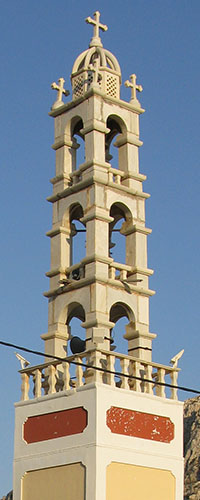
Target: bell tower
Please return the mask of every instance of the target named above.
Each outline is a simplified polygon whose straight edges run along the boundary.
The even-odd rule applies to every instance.
[[[144,112],[137,98],[137,92],[142,90],[141,86],[136,84],[136,76],[131,74],[131,81],[126,81],[126,86],[131,86],[131,101],[127,102],[120,100],[121,70],[116,57],[103,47],[99,34],[99,30],[107,31],[107,26],[101,24],[99,19],[100,13],[96,12],[93,20],[90,16],[85,21],[93,26],[94,32],[88,49],[79,55],[73,66],[71,77],[73,97],[71,102],[65,104],[62,100],[63,86],[63,79],[59,79],[59,85],[52,84],[59,94],[50,114],[55,120],[55,140],[53,147],[56,152],[56,175],[51,181],[53,185],[53,194],[48,199],[53,205],[53,228],[47,233],[51,240],[51,269],[47,273],[50,279],[50,290],[45,294],[49,299],[49,322],[48,333],[43,335],[46,353],[64,355],[63,345],[69,340],[69,319],[74,315],[79,317],[85,330],[86,348],[97,347],[110,350],[111,331],[119,317],[127,316],[129,322],[124,336],[127,340],[127,354],[151,361],[152,340],[156,335],[149,332],[149,298],[154,292],[149,289],[148,278],[153,271],[147,268],[147,237],[151,230],[145,226],[145,200],[149,195],[143,191],[143,182],[146,177],[139,172],[138,152],[142,143],[139,138],[139,116]],[[111,257],[112,233],[120,219],[122,223],[120,231],[126,239],[126,255],[123,263],[117,262]],[[72,261],[72,247],[76,229],[75,221],[81,222],[86,234],[86,255],[78,262]],[[77,160],[77,151],[79,144],[75,136],[83,143],[84,153],[84,160],[80,165]],[[118,152],[118,161],[112,167],[110,149],[113,142]]]
[[[45,295],[48,299],[48,332],[42,335],[45,345],[45,364],[21,369],[22,385],[22,398],[16,407],[14,478],[14,500],[55,500],[55,496],[69,500],[120,500],[124,497],[131,500],[145,500],[183,500],[182,482],[183,469],[182,448],[182,403],[177,401],[177,366],[169,367],[152,362],[152,340],[157,336],[149,331],[149,299],[154,293],[149,287],[148,281],[153,271],[147,266],[147,237],[152,231],[145,225],[145,200],[150,196],[142,190],[146,178],[139,170],[139,149],[142,143],[139,137],[139,117],[144,112],[137,97],[143,86],[137,84],[136,75],[132,74],[126,82],[128,102],[120,99],[121,71],[116,57],[103,47],[100,34],[108,29],[100,20],[100,12],[95,12],[93,16],[85,20],[93,28],[93,35],[88,48],[76,58],[71,75],[72,97],[69,101],[64,78],[52,83],[52,87],[58,94],[49,114],[55,121],[55,138],[53,146],[56,158],[55,174],[51,181],[54,190],[48,200],[52,203],[53,213],[52,227],[47,234],[51,241],[51,267],[47,274],[51,284]],[[112,330],[119,319],[126,317],[128,323],[122,335],[127,341],[127,355],[113,351]],[[113,235],[117,231],[125,240],[125,254],[122,262],[118,262],[113,255]],[[82,339],[72,336],[71,323],[74,317],[80,320],[84,334]],[[84,232],[86,244],[82,246],[80,259],[76,251],[76,237],[79,232]],[[166,380],[172,384],[170,397],[165,391]],[[113,145],[117,153],[112,163]],[[79,148],[82,152],[80,161]]]

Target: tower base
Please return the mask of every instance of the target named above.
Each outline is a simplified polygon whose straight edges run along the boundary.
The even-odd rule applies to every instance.
[[[132,500],[134,491],[134,500],[183,500],[182,417],[183,403],[155,396],[122,389],[99,383],[90,383],[79,388],[60,392],[16,404],[15,446],[14,467],[14,500],[55,500],[56,496],[60,500],[118,500]]]

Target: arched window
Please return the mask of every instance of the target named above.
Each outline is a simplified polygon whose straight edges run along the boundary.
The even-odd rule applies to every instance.
[[[85,162],[85,144],[84,137],[81,131],[83,128],[83,122],[81,118],[77,117],[72,120],[71,127],[71,136],[73,140],[74,144],[74,152],[75,150],[74,156],[74,160],[72,164],[72,171],[78,170],[80,165]]]
[[[67,355],[75,354],[81,352],[82,352],[86,349],[85,344],[85,340],[86,336],[85,333],[85,329],[81,325],[85,320],[85,312],[81,304],[74,302],[69,305],[67,319],[66,323],[68,331],[69,337],[67,348]]]
[[[123,165],[120,165],[118,152],[118,148],[115,144],[116,137],[120,134],[124,133],[126,129],[124,122],[122,121],[120,117],[113,115],[112,115],[108,117],[106,125],[109,129],[110,130],[106,136],[105,139],[105,161],[111,163],[112,168],[123,170]]]
[[[133,219],[130,211],[127,206],[120,202],[115,202],[111,207],[110,212],[110,216],[114,219],[109,225],[109,256],[113,258],[115,262],[127,264],[126,251],[126,236],[123,235],[123,227],[122,227],[125,222],[129,222]]]
[[[70,206],[70,226],[71,230],[70,239],[70,266],[80,262],[85,256],[86,252],[86,231],[85,226],[80,220],[83,216],[83,210],[81,205],[78,203]]]
[[[126,326],[131,322],[135,322],[135,318],[133,312],[128,305],[122,302],[117,302],[111,307],[110,312],[110,321],[116,324],[110,332],[111,342],[111,350],[113,343],[116,347],[115,348],[117,352],[124,353],[122,354],[127,354],[128,350],[128,344],[126,339],[123,338],[126,332]]]

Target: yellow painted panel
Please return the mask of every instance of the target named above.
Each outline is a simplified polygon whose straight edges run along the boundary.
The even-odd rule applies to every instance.
[[[84,500],[85,496],[85,467],[80,463],[79,463],[62,466],[27,472],[22,480],[22,500],[54,500],[58,498],[60,500]]]
[[[106,486],[106,500],[122,500],[123,498],[127,500],[175,500],[175,478],[171,472],[159,469],[138,466],[113,462],[107,467]]]

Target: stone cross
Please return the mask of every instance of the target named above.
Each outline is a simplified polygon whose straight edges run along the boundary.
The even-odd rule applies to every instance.
[[[94,14],[94,18],[93,20],[90,16],[85,19],[86,23],[91,24],[94,26],[94,30],[92,39],[90,43],[90,47],[95,46],[102,46],[101,41],[99,36],[99,32],[100,28],[102,31],[107,31],[108,29],[107,25],[102,25],[104,24],[100,23],[100,12],[98,11],[97,10]]]
[[[142,85],[137,85],[136,82],[136,76],[137,75],[134,74],[130,75],[130,81],[128,80],[125,81],[124,85],[127,87],[131,87],[131,101],[137,99],[136,92],[137,91],[142,92],[143,90],[143,89]]]
[[[65,81],[64,78],[60,77],[58,81],[58,86],[54,81],[51,85],[51,88],[56,90],[58,91],[57,98],[52,107],[52,109],[54,109],[64,104],[64,103],[62,100],[62,96],[63,94],[67,96],[71,93],[69,91],[64,89],[64,85]]]

